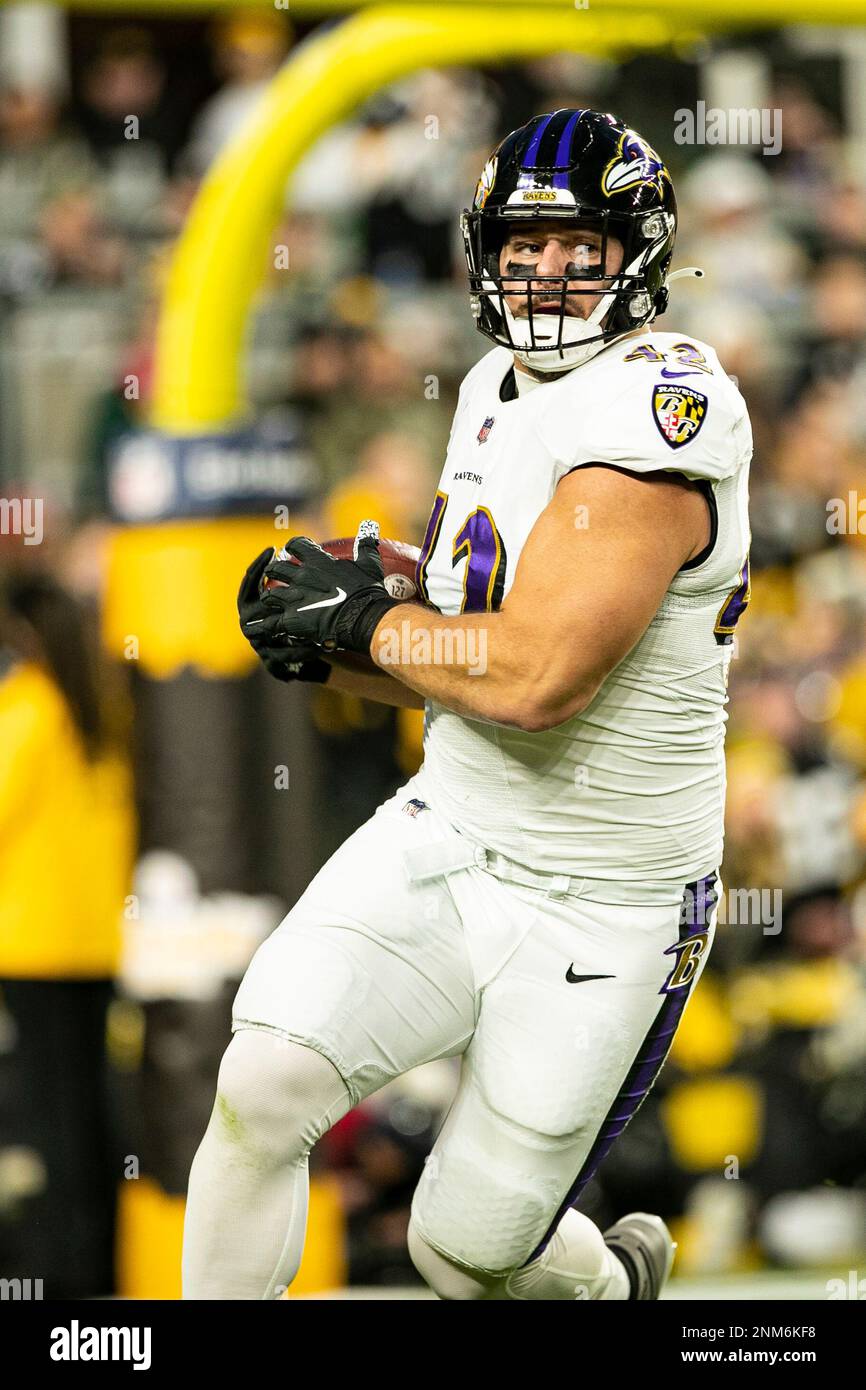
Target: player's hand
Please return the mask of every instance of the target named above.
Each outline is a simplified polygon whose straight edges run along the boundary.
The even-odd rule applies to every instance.
[[[280,681],[289,682],[294,680],[313,683],[326,683],[330,677],[333,669],[329,662],[319,657],[314,657],[298,661],[287,661],[266,650],[256,650],[267,672]]]
[[[241,628],[269,674],[282,681],[298,680],[308,682],[323,683],[328,680],[332,669],[329,663],[321,658],[320,649],[316,646],[266,638],[260,631],[261,620],[270,615],[261,608],[260,585],[265,569],[276,553],[270,546],[256,558],[246,571],[239,590],[237,603]]]
[[[259,634],[270,644],[287,638],[296,643],[312,644],[326,651],[339,649],[368,655],[374,631],[384,614],[399,603],[387,593],[379,550],[379,530],[377,522],[361,522],[355,542],[353,560],[336,559],[306,537],[294,537],[284,549],[301,563],[295,564],[288,560],[274,560],[266,566],[265,573],[270,578],[279,579],[285,587],[270,589],[261,597],[261,607],[268,615],[262,620],[255,619]],[[255,636],[248,626],[244,628],[248,636]]]

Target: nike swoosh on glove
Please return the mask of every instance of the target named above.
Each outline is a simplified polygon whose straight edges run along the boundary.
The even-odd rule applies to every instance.
[[[278,638],[272,642],[261,634],[255,619],[263,616],[260,612],[260,584],[266,568],[275,555],[274,549],[270,546],[256,558],[246,571],[239,590],[237,604],[241,629],[270,675],[284,682],[298,680],[306,682],[323,683],[329,679],[332,669],[331,664],[321,658],[320,649],[313,645],[281,642]],[[249,621],[252,625],[248,631],[246,626]]]
[[[383,615],[400,602],[389,595],[385,587],[383,567],[379,551],[379,530],[377,522],[361,522],[355,542],[353,560],[335,559],[309,538],[295,537],[286,545],[285,552],[301,562],[295,565],[288,560],[275,560],[266,566],[266,576],[281,580],[285,587],[268,590],[259,603],[267,615],[259,624],[260,633],[270,645],[275,639],[289,638],[296,642],[313,644],[327,650],[340,649],[368,655],[375,630]]]

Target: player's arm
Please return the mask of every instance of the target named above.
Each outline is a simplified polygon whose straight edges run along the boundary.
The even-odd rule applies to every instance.
[[[706,545],[709,533],[708,508],[701,493],[684,479],[663,473],[636,475],[601,466],[588,466],[565,476],[523,548],[512,588],[499,612],[443,617],[412,603],[395,607],[379,621],[370,648],[374,660],[413,689],[461,713],[532,731],[555,727],[581,711],[592,700],[606,676],[624,658],[646,630],[678,568]],[[467,660],[440,664],[413,659],[424,647],[423,631],[430,632],[429,646],[436,653],[436,629],[464,630]],[[443,631],[439,652],[461,653],[452,631],[450,644]],[[576,517],[589,518],[585,528],[576,528]]]
[[[375,525],[366,522],[359,531],[355,560],[336,560],[306,538],[294,538],[285,548],[297,563],[274,560],[266,572],[284,586],[263,596],[244,626],[250,640],[308,643],[371,655],[377,666],[419,694],[466,715],[532,731],[556,727],[586,707],[607,675],[633,647],[651,621],[676,571],[705,545],[709,530],[708,508],[696,487],[663,472],[638,476],[600,465],[591,465],[568,474],[533,529],[522,552],[513,587],[499,612],[445,616],[415,603],[395,603],[385,591]],[[577,528],[576,517],[588,517],[588,526]]]
[[[365,699],[401,708],[424,709],[425,700],[423,696],[392,675],[351,653],[336,653],[328,659],[332,667],[328,683],[329,688]]]

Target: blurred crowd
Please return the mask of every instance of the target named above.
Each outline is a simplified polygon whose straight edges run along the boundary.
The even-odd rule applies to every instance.
[[[510,128],[554,106],[598,106],[628,117],[671,163],[681,209],[676,264],[702,266],[705,279],[679,283],[661,325],[713,344],[747,400],[753,424],[751,607],[739,627],[731,678],[725,886],[740,910],[724,908],[715,951],[659,1083],[581,1202],[600,1221],[637,1207],[659,1212],[676,1222],[683,1269],[698,1273],[855,1260],[866,1246],[866,257],[866,180],[850,154],[839,90],[813,90],[807,72],[779,62],[770,105],[783,111],[782,153],[675,146],[672,110],[699,95],[696,65],[648,54],[623,64],[565,56],[501,70],[424,71],[388,89],[316,144],[290,181],[275,242],[291,248],[288,269],[265,264],[249,350],[249,391],[258,415],[289,415],[316,470],[308,508],[324,535],[347,535],[364,515],[378,516],[384,534],[419,543],[441,464],[460,378],[486,348],[470,320],[457,218],[491,149]],[[116,806],[131,717],[116,675],[80,634],[100,608],[111,515],[109,472],[112,444],[147,420],[157,311],[167,261],[201,181],[302,34],[279,12],[261,10],[196,28],[190,82],[174,79],[158,21],[121,26],[95,22],[77,37],[67,91],[0,80],[0,495],[39,493],[51,519],[45,544],[28,550],[0,537],[0,734],[18,735],[23,724],[3,694],[4,672],[27,659],[61,697],[79,779],[99,733],[102,807]],[[413,1282],[404,1240],[411,1193],[454,1084],[449,1062],[391,1085],[339,1125],[314,1151],[313,1173],[331,1175],[346,1213],[352,1283]],[[316,756],[344,789],[317,862],[419,761],[418,723],[322,692],[315,707]],[[24,1141],[5,1149],[0,1136],[0,1262],[16,1245],[41,1178]],[[0,1029],[0,1116],[13,1099],[3,1080],[16,1029]],[[25,812],[11,807],[0,770],[0,828]],[[101,700],[112,712],[104,729],[92,711]],[[32,744],[31,782],[39,783],[38,743]],[[115,1035],[113,1059],[129,1055]],[[102,1269],[89,1291],[106,1291]]]

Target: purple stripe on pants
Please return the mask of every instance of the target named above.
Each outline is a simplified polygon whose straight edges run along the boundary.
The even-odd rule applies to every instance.
[[[691,991],[694,976],[687,983],[663,995],[664,1001],[612,1106],[606,1117],[575,1181],[565,1197],[544,1237],[521,1267],[528,1265],[544,1251],[566,1210],[574,1205],[619,1136],[644,1100],[655,1081],[668,1052]],[[715,888],[717,876],[712,874],[685,887],[681,912],[679,943],[706,931],[717,900]]]

